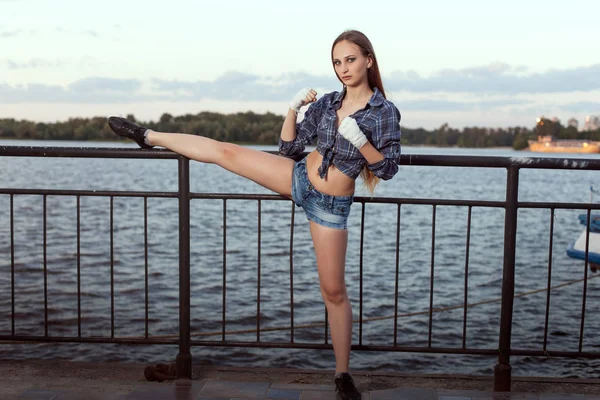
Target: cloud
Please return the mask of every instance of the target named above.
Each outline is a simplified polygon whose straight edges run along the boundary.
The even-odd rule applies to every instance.
[[[600,113],[600,102],[582,101],[584,102],[575,102],[565,105],[562,109],[573,112],[594,113],[592,114]]]
[[[52,60],[40,58],[33,58],[28,61],[24,62],[19,62],[12,60],[5,60],[4,64],[11,70],[24,69],[49,68],[54,68],[66,66],[66,62],[62,60]]]
[[[577,91],[590,91],[600,89],[600,63],[589,66],[566,69],[553,69],[540,73],[527,73],[527,69],[523,67],[515,67],[502,63],[494,63],[489,65],[458,69],[442,69],[428,77],[422,77],[414,71],[397,71],[385,80],[386,86],[395,91],[424,92],[439,92],[493,94],[549,93],[557,93]]]
[[[74,30],[69,28],[57,27],[56,26],[55,31],[60,34],[70,35],[83,36],[88,36],[96,38],[100,36],[99,35],[97,31],[91,29],[79,30]]]
[[[142,90],[142,82],[135,79],[121,79],[92,77],[76,81],[65,87],[56,85],[34,84],[11,86],[4,84],[0,84],[0,103],[8,104],[13,103],[85,103],[90,104],[166,100],[165,96],[144,94]]]
[[[4,60],[0,59],[0,67],[4,65],[10,70],[32,69],[55,68],[62,68],[71,66],[72,67],[83,68],[100,65],[101,61],[95,57],[89,56],[85,56],[77,60],[53,59],[37,58],[33,58],[26,61],[17,61],[9,59]]]
[[[0,31],[0,38],[4,38],[15,37],[20,35],[24,33],[24,31],[19,29],[15,29],[17,30],[6,30]]]
[[[509,106],[522,105],[527,105],[532,102],[524,99],[510,99],[488,100],[474,100],[470,101],[456,100],[447,100],[429,99],[425,98],[423,99],[411,99],[407,101],[395,101],[395,103],[401,111],[482,111]]]
[[[230,73],[212,82],[196,82],[192,84],[186,82],[154,80],[152,85],[147,85],[140,80],[93,77],[76,81],[65,87],[54,85],[35,84],[16,86],[0,85],[0,103],[76,103],[93,104],[106,103],[110,104],[123,103],[166,101],[177,103],[200,101],[210,99],[224,101],[258,102],[263,101],[281,102],[287,101],[294,95],[298,85],[289,82],[278,86],[260,81],[257,77],[240,74]],[[442,98],[435,99],[425,97],[413,98],[395,102],[402,111],[469,111],[486,110],[513,105],[527,105],[529,100],[512,98],[489,100],[465,99],[453,99],[447,95]]]
[[[588,92],[600,89],[600,63],[591,66],[566,69],[553,69],[542,73],[528,72],[527,68],[522,66],[514,67],[504,63],[493,63],[486,66],[478,66],[461,69],[442,69],[427,77],[422,77],[415,71],[397,71],[384,78],[384,83],[387,90],[394,92],[434,93],[438,92],[455,93],[469,93],[479,95],[510,95],[544,93]],[[215,81],[196,81],[188,82],[157,79],[153,81],[157,89],[165,92],[174,91],[190,100],[211,97],[220,99],[257,100],[282,100],[294,94],[300,88],[306,86],[331,90],[339,88],[340,84],[335,77],[312,75],[305,73],[293,73],[277,76],[265,77],[232,71],[226,73]]]
[[[286,101],[290,98],[302,87],[326,88],[331,89],[339,88],[340,84],[336,82],[335,78],[328,77],[314,76],[304,73],[291,73],[273,77],[263,77],[251,74],[230,71],[213,81],[197,81],[193,82],[177,81],[170,81],[162,79],[152,79],[155,90],[166,96],[172,95],[182,101],[191,101],[209,98],[221,100],[262,101]]]
[[[96,77],[90,77],[71,83],[68,87],[69,92],[76,94],[106,92],[115,92],[127,94],[133,94],[141,88],[142,82],[135,79],[120,79]]]
[[[35,36],[39,34],[44,35],[54,32],[62,35],[77,36],[88,36],[94,38],[99,38],[100,34],[96,30],[88,29],[80,30],[66,29],[61,27],[57,27],[52,30],[42,30],[38,32],[38,30],[34,29],[25,30],[21,29],[4,30],[0,30],[0,38],[12,38],[20,36],[27,35]]]
[[[532,73],[522,66],[514,67],[503,62],[461,69],[442,69],[428,77],[421,77],[416,71],[398,71],[384,78],[386,90],[396,95],[390,97],[402,111],[486,111],[512,107],[524,109],[530,107],[559,109],[571,112],[597,112],[600,106],[593,98],[593,93],[600,90],[600,64],[584,67],[549,71],[542,73]],[[301,87],[314,87],[321,94],[333,90],[339,90],[341,85],[335,76],[312,75],[305,72],[288,73],[276,76],[263,76],[230,70],[215,80],[180,81],[155,78],[145,81],[137,79],[120,79],[96,76],[75,81],[66,86],[31,84],[12,86],[6,84],[0,85],[0,103],[61,103],[105,104],[162,101],[177,103],[210,100],[248,102],[287,102]],[[33,59],[24,63],[11,62],[9,68],[40,68],[56,66],[51,60]],[[553,93],[562,93],[562,96],[546,96]]]

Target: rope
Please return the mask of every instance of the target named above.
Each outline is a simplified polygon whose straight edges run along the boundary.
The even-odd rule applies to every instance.
[[[473,303],[467,304],[467,308],[471,308],[480,305],[501,302],[502,298],[496,298]],[[324,327],[323,321],[318,323],[311,323],[298,325],[294,325],[294,329],[302,329]],[[432,308],[432,312],[443,312],[463,308],[464,304],[451,306]],[[551,287],[550,291],[585,281],[585,278],[569,281]],[[547,288],[543,288],[520,293],[514,295],[514,298],[519,298],[549,290]],[[202,337],[219,336],[223,334],[222,331],[215,332],[195,333],[191,334],[191,338],[198,337]],[[227,331],[226,334],[245,334],[256,333],[257,329],[244,329],[238,330]],[[397,318],[402,318],[429,314],[429,310],[401,314]],[[260,332],[269,332],[290,330],[290,326],[285,327],[275,327],[261,328]],[[385,320],[395,318],[395,316],[385,316],[363,319],[363,323],[368,322]],[[177,339],[180,335],[158,335],[150,337],[153,339]],[[1,344],[24,344],[33,342],[0,341]],[[143,337],[135,336],[125,336],[118,339],[144,339]],[[600,273],[587,278],[588,280],[600,277]],[[353,323],[359,323],[361,320],[354,320]]]
[[[432,308],[432,312],[441,312],[464,308],[463,304],[444,307]],[[467,304],[467,308],[471,308],[477,306],[485,304],[500,302],[501,298],[491,299],[469,304]],[[585,280],[585,278],[581,278],[581,279],[569,281],[549,288],[552,290],[579,283]],[[429,314],[429,310],[415,312],[400,314],[399,313],[398,318],[402,318],[415,316]],[[515,293],[514,298],[518,298],[549,290],[544,288],[516,294]],[[322,322],[294,326],[295,329],[301,329],[308,328],[321,327],[325,324]],[[391,319],[395,316],[382,316],[363,319],[363,323],[368,322]],[[222,332],[207,332],[193,334],[194,337],[201,337],[222,335]],[[261,332],[279,331],[284,330],[288,330],[291,328],[289,327],[274,327],[261,329]],[[245,330],[228,331],[227,334],[234,334],[255,333],[257,329],[249,329]],[[600,276],[600,274],[587,278],[589,280]],[[361,320],[354,320],[353,323],[359,323]]]

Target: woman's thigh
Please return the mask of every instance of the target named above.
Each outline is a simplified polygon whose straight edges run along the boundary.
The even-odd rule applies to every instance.
[[[348,236],[348,231],[344,229],[336,229],[323,226],[311,221],[310,228],[316,255],[319,278],[322,290],[330,293],[345,290],[345,264]]]
[[[292,179],[292,175],[295,162],[291,159],[257,150],[233,144],[223,143],[223,157],[219,161],[219,165],[232,172],[251,180],[268,189],[287,197],[291,197]]]

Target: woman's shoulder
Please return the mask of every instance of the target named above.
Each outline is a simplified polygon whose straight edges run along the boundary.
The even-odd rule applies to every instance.
[[[400,115],[400,112],[398,108],[395,103],[391,100],[386,98],[385,100],[384,98],[381,107],[383,113],[390,114]]]
[[[334,101],[339,97],[340,93],[341,92],[335,91],[331,91],[333,92],[328,92],[322,95],[320,99],[319,100],[330,103]]]

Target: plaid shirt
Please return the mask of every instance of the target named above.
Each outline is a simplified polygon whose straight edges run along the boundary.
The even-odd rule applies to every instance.
[[[296,138],[292,141],[284,141],[279,139],[279,154],[291,158],[295,158],[303,152],[306,145],[312,144],[317,137],[317,151],[324,157],[319,170],[320,177],[324,178],[331,163],[343,173],[351,178],[356,179],[365,165],[378,177],[387,180],[391,178],[397,173],[401,150],[400,142],[401,132],[399,123],[401,117],[399,111],[393,103],[385,99],[379,90],[375,88],[374,93],[365,107],[349,116],[355,119],[358,125],[369,141],[377,150],[383,154],[384,159],[373,164],[369,164],[357,148],[339,134],[337,130],[337,116],[336,112],[341,106],[345,91],[328,93],[311,105],[305,113],[304,119],[296,125]]]

